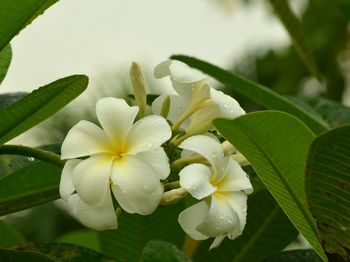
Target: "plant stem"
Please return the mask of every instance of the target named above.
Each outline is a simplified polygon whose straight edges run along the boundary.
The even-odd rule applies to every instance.
[[[1,145],[0,148],[0,154],[19,155],[30,157],[50,163],[51,163],[59,167],[63,167],[65,163],[65,160],[61,160],[59,155],[56,154],[52,152],[36,148],[29,147],[20,145]]]

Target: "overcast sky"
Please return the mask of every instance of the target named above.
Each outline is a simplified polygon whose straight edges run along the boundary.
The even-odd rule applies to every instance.
[[[210,0],[150,0],[144,1],[130,0],[126,1],[118,0],[61,0],[12,40],[13,54],[13,60],[7,76],[2,84],[0,92],[23,91],[29,91],[62,77],[73,74],[82,73],[88,75],[92,79],[105,70],[129,65],[132,60],[139,61],[151,68],[171,55],[177,53],[189,54],[222,66],[228,66],[245,52],[260,47],[276,47],[286,45],[289,41],[287,34],[278,21],[270,15],[268,8],[261,1],[250,7],[237,7],[231,14],[226,14]]]

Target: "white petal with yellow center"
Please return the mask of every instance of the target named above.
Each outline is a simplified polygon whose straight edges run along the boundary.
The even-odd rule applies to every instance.
[[[124,99],[115,98],[111,97],[107,97],[99,99],[96,105],[96,111],[97,117],[102,127],[107,134],[116,142],[118,146],[123,146],[124,139],[131,128],[138,112],[138,107],[134,106],[132,107],[128,105]]]
[[[96,125],[88,121],[83,120],[71,128],[64,140],[62,145],[61,152],[61,158],[64,159],[76,158],[91,155],[97,154],[101,153],[112,152],[113,148],[113,144],[112,140],[108,137],[102,129]]]

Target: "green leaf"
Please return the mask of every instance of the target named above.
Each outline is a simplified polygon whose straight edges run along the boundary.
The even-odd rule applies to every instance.
[[[337,6],[339,11],[345,16],[347,20],[350,20],[350,3],[346,0],[342,1],[339,2]]]
[[[0,247],[6,247],[8,246],[21,244],[25,242],[24,238],[22,237],[16,229],[9,225],[3,220],[0,220],[0,237],[1,235],[0,242]]]
[[[267,190],[263,190],[249,197],[248,202],[247,223],[242,235],[238,239],[232,240],[226,238],[220,246],[210,251],[208,250],[213,239],[203,242],[200,246],[193,259],[194,261],[207,262],[205,261],[216,262],[256,262],[261,261],[266,258],[279,252],[297,238],[298,233],[285,214]]]
[[[61,168],[51,164],[39,161],[36,161],[31,164],[20,169],[0,180],[0,216],[22,210],[54,200],[59,198],[59,194],[58,190],[61,172]]]
[[[284,0],[269,0],[269,1],[273,8],[275,13],[279,18],[282,23],[288,32],[291,38],[294,47],[297,53],[304,64],[310,73],[320,80],[321,79],[319,71],[314,56],[310,47],[305,38],[302,26],[299,20],[292,11],[289,6],[288,1]]]
[[[45,10],[58,1],[59,0],[23,0],[19,1],[7,0],[1,0],[0,3],[0,51],[10,42],[12,38],[18,34],[23,28],[34,20],[38,15],[42,14]]]
[[[286,251],[264,260],[264,262],[320,262],[322,261],[317,254],[317,253],[312,250],[293,250],[291,251]]]
[[[168,242],[156,240],[148,241],[143,251],[142,258],[141,262],[190,262],[191,260],[187,257],[173,244]]]
[[[60,236],[55,242],[58,242],[72,244],[78,245],[89,248],[96,251],[101,251],[101,249],[97,232],[92,230],[78,230],[76,231],[72,231]]]
[[[154,213],[148,216],[134,215],[126,213],[122,213],[118,220],[118,230],[99,232],[100,245],[104,253],[117,259],[123,258],[124,261],[138,261],[141,257],[143,249],[147,241],[154,240],[163,240],[174,244],[179,247],[182,245],[184,238],[184,234],[177,221],[178,214],[180,213],[183,208],[183,202],[170,206],[158,208]]]
[[[75,75],[60,79],[52,83],[42,87],[15,103],[4,109],[0,110],[0,117],[1,121],[0,130],[0,144],[4,143],[17,136],[51,116],[66,105],[80,94],[86,89],[88,82],[88,78],[83,75]]]
[[[11,62],[12,56],[12,50],[10,45],[7,45],[0,53],[0,85],[6,75]]]
[[[23,262],[21,261],[30,262],[55,262],[55,260],[43,254],[42,254],[35,252],[22,251],[18,251],[7,249],[0,248],[0,256],[1,260],[0,261],[7,262]]]
[[[2,109],[16,102],[21,99],[27,95],[29,94],[25,92],[15,92],[13,93],[0,94],[0,109]]]
[[[293,97],[293,101],[303,106],[304,108],[309,107],[308,110],[312,110],[317,116],[323,119],[332,127],[338,127],[350,124],[350,108],[343,105],[337,102],[322,98],[318,97],[307,98]]]
[[[214,124],[220,133],[229,141],[236,146],[239,151],[245,156],[255,170],[257,174],[287,215],[296,228],[300,231],[320,256],[326,261],[326,258],[318,238],[318,232],[315,222],[308,209],[306,200],[304,172],[307,154],[310,145],[314,137],[313,133],[300,121],[296,118],[286,113],[274,111],[259,112],[251,113],[232,120],[214,120]]]
[[[326,131],[328,128],[327,124],[314,118],[313,115],[303,109],[286,98],[276,93],[270,89],[236,74],[224,70],[218,67],[195,58],[181,55],[175,55],[170,58],[182,61],[192,67],[196,68],[213,77],[236,92],[249,98],[268,109],[273,109],[289,113],[295,116],[301,120],[306,124],[317,134]]]
[[[35,252],[46,255],[54,261],[71,262],[108,262],[117,261],[113,259],[98,252],[94,251],[90,249],[75,245],[70,244],[56,243],[30,243],[17,247],[13,247],[13,250],[20,251]],[[27,261],[26,259],[21,261]]]
[[[321,241],[327,253],[335,259],[339,255],[339,261],[350,261],[350,163],[350,125],[336,129],[332,130],[316,138],[311,147],[308,158],[306,172],[306,191],[311,212],[316,219],[320,233]]]

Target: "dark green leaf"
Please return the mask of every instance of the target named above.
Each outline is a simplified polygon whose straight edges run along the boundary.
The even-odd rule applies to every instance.
[[[350,20],[350,4],[347,0],[343,0],[345,1],[341,1],[338,5],[338,8],[341,13],[343,13],[343,15],[348,19],[346,20]]]
[[[0,85],[1,83],[5,77],[11,62],[12,54],[12,50],[10,45],[7,45],[0,53]]]
[[[75,231],[72,231],[65,234],[59,237],[55,242],[58,242],[72,244],[78,245],[89,248],[96,251],[101,251],[98,235],[99,234],[95,231],[89,230],[79,230]]]
[[[16,92],[14,93],[0,94],[0,109],[2,109],[9,106],[10,105],[18,101],[27,95],[29,94],[25,92]]]
[[[328,128],[327,124],[314,118],[313,115],[303,109],[286,98],[259,84],[251,81],[243,77],[227,71],[208,63],[195,58],[181,55],[174,55],[171,59],[176,59],[184,62],[190,66],[196,68],[213,77],[236,92],[249,98],[268,109],[273,109],[283,111],[294,115],[308,125],[310,129],[317,134],[326,131]]]
[[[17,251],[22,251],[37,252],[45,255],[49,257],[55,261],[70,262],[107,262],[118,261],[90,249],[75,245],[59,243],[29,243],[24,245],[12,248]]]
[[[21,244],[25,242],[24,238],[21,236],[17,230],[8,224],[3,220],[0,220],[0,247],[6,247],[8,246]]]
[[[59,198],[59,194],[58,190],[61,172],[61,168],[48,163],[38,161],[16,171],[0,180],[0,216],[22,210],[54,200]]]
[[[265,189],[248,198],[248,203],[247,224],[243,232],[242,236],[234,240],[226,239],[223,242],[218,248],[208,251],[210,245],[213,240],[206,241],[201,244],[193,259],[194,261],[203,262],[251,262],[256,262],[261,261],[266,258],[279,252],[294,240],[296,239],[298,233],[285,214],[270,194]]]
[[[233,120],[214,120],[214,124],[220,133],[229,141],[236,146],[239,151],[246,157],[260,178],[269,190],[295,226],[305,237],[320,256],[326,261],[326,258],[318,238],[318,232],[315,222],[308,209],[305,191],[304,170],[306,162],[306,156],[314,136],[310,130],[300,121],[296,118],[286,113],[275,111],[265,111],[252,113],[242,116]]]
[[[8,141],[48,118],[66,105],[86,89],[88,82],[88,77],[81,75],[72,76],[60,79],[48,85],[41,87],[19,101],[0,111],[0,117],[1,121],[0,130],[0,144]]]
[[[317,221],[320,234],[321,241],[327,253],[334,256],[343,257],[339,261],[350,261],[350,162],[350,125],[336,129],[332,130],[316,138],[312,145],[309,153],[306,171],[306,191],[311,212]]]
[[[22,251],[18,251],[7,249],[0,248],[0,262],[24,262],[22,261],[29,262],[55,262],[55,260],[43,254],[42,254],[35,252]]]
[[[291,37],[293,45],[297,53],[310,73],[320,80],[321,79],[317,65],[310,47],[305,38],[302,26],[299,20],[292,11],[289,6],[288,1],[282,0],[269,0],[269,1],[273,8],[275,13],[279,18]]]
[[[1,0],[0,3],[0,51],[10,42],[12,38],[18,34],[26,25],[32,22],[38,15],[42,14],[45,10],[58,1],[59,0],[23,0],[19,1],[5,0]]]
[[[342,105],[340,103],[333,101],[321,98],[306,98],[304,99],[303,99],[307,104],[327,122],[328,122],[331,127],[339,127],[345,125],[349,125],[350,123],[350,108]]]
[[[317,254],[317,253],[312,250],[294,250],[290,251],[286,251],[274,256],[263,261],[265,262],[320,262],[322,261]]]
[[[178,203],[176,205],[158,208],[151,216],[132,215],[127,213],[122,213],[118,220],[118,230],[100,232],[99,235],[102,251],[106,254],[122,261],[138,261],[141,257],[143,249],[147,241],[154,240],[162,240],[171,242],[179,247],[181,246],[184,239],[184,234],[177,221],[178,215],[183,208],[183,203]]]
[[[190,262],[191,260],[184,255],[174,244],[168,242],[156,240],[148,241],[143,251],[142,258],[141,262]]]

